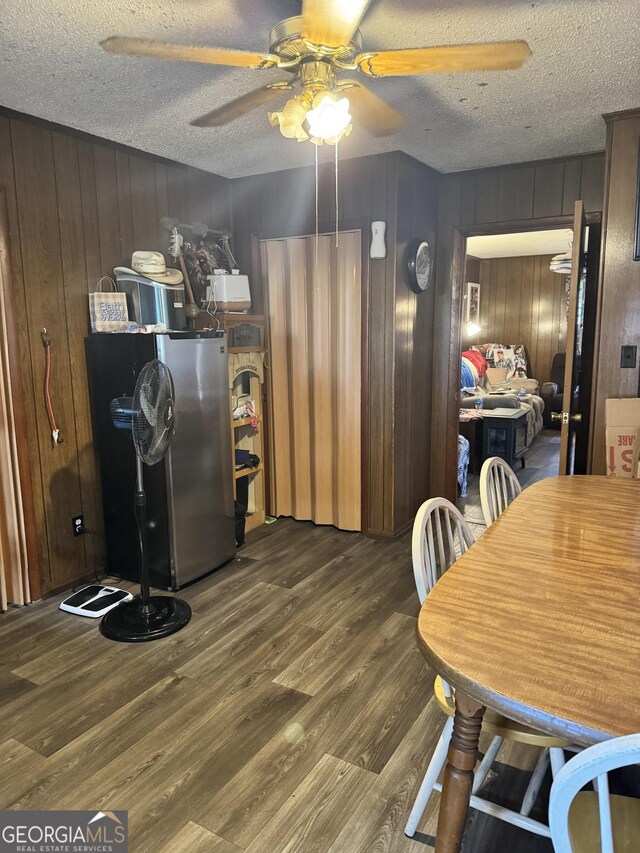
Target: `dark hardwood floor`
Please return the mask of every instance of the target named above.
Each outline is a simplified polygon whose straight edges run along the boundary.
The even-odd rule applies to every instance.
[[[97,623],[58,611],[61,596],[0,616],[0,809],[129,809],[130,849],[135,852],[302,853],[423,853],[433,848],[439,796],[433,796],[415,839],[406,839],[402,830],[444,720],[431,695],[433,677],[416,646],[415,623],[418,607],[411,570],[410,534],[397,541],[384,542],[284,518],[251,534],[236,561],[181,593],[193,607],[193,621],[175,637],[141,646],[115,644],[100,636]],[[467,828],[464,853],[551,853],[550,843],[472,811]],[[537,751],[525,748],[508,748],[487,783],[497,801],[509,801],[523,792]]]

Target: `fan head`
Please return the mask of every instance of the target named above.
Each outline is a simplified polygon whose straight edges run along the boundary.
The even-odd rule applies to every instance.
[[[145,364],[138,377],[133,397],[132,437],[137,454],[146,465],[153,465],[162,460],[172,439],[174,430],[174,389],[172,377],[168,367],[157,358]]]

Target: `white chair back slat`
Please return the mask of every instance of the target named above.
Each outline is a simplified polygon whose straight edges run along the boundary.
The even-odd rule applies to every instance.
[[[436,529],[436,535],[438,547],[438,562],[435,568],[435,573],[436,578],[440,576],[446,563],[446,559],[443,536],[442,523],[438,507],[436,508],[434,518]]]
[[[549,812],[549,819],[552,841],[555,853],[574,853],[570,835],[569,814],[572,803],[577,794],[589,783],[596,783],[599,808],[601,853],[615,853],[610,800],[607,774],[612,770],[640,763],[640,734],[633,734],[599,743],[580,752],[563,766],[556,775],[551,790]]]
[[[504,470],[502,466],[500,466],[499,470],[500,494],[501,499],[500,506],[500,512],[504,511],[508,505],[509,501],[507,486],[507,481]]]
[[[598,775],[597,780],[598,801],[600,821],[601,849],[601,853],[614,853],[614,846],[613,831],[611,815],[611,806],[609,796],[609,787],[607,773]]]
[[[454,540],[454,531],[452,527],[455,522],[454,519],[447,517],[449,516],[444,515],[442,522],[446,529],[447,535],[448,549],[449,559],[452,559],[452,556],[453,555],[455,555],[456,551]],[[453,556],[454,560],[456,556]]]
[[[514,472],[505,461],[498,457],[491,457],[485,461],[481,469],[480,482],[480,496],[482,509],[485,522],[488,527],[500,516],[508,506],[521,492],[522,488]]]
[[[496,515],[500,510],[498,503],[499,497],[497,474],[497,469],[491,469],[488,473],[488,484],[490,490],[488,494],[492,515]]]
[[[463,529],[459,519],[456,517],[455,519],[456,529],[458,540],[460,544],[461,555],[467,551],[469,546],[466,542]]]
[[[424,592],[424,596],[421,600],[422,603],[428,592],[435,585],[437,578],[435,571],[437,561],[435,551],[435,542],[433,530],[433,519],[430,514],[427,518],[426,532],[428,561],[425,565],[426,569],[426,584]]]

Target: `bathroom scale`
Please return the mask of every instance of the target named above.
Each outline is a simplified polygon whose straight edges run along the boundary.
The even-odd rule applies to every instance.
[[[92,584],[74,593],[59,604],[60,610],[82,616],[93,618],[101,617],[110,610],[124,602],[132,600],[133,596],[125,590],[119,588],[97,584]]]

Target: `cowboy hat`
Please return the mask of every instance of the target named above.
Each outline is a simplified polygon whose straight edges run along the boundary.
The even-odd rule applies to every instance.
[[[132,254],[131,269],[124,267],[118,267],[114,268],[114,274],[133,274],[142,276],[156,282],[172,285],[180,285],[183,281],[183,276],[180,271],[172,268],[167,268],[163,254],[159,252],[147,251],[137,251]]]

